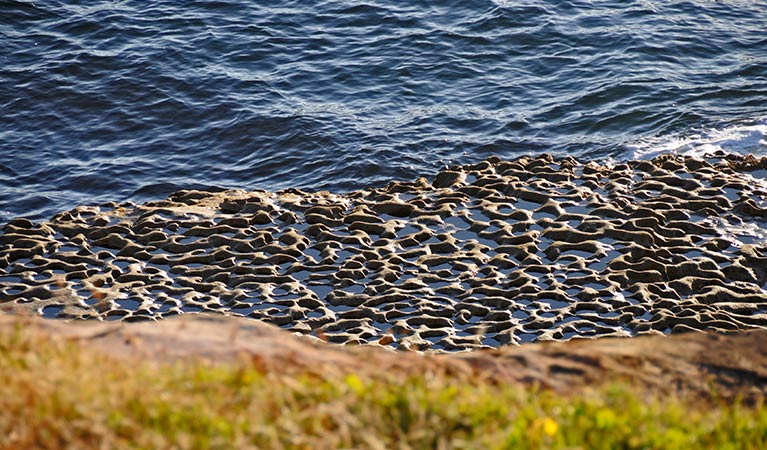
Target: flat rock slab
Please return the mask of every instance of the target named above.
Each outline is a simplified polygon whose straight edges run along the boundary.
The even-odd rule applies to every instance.
[[[8,223],[0,235],[0,307],[54,318],[152,322],[177,315],[204,312],[257,319],[325,341],[440,352],[490,348],[536,341],[568,340],[574,337],[624,337],[700,330],[725,331],[767,328],[767,158],[718,154],[702,159],[672,155],[608,166],[545,155],[508,161],[492,158],[477,164],[446,169],[430,181],[394,182],[384,187],[339,194],[293,190],[277,192],[235,190],[219,192],[179,191],[166,200],[138,205],[129,203],[79,207],[41,224],[18,218]]]
[[[586,339],[508,347],[502,349],[433,355],[364,346],[355,347],[331,345],[303,336],[298,336],[259,321],[215,315],[189,314],[157,323],[131,323],[67,322],[0,314],[0,328],[21,324],[25,332],[41,334],[49,339],[75,341],[84,346],[120,358],[133,358],[164,363],[187,359],[203,359],[213,363],[256,363],[266,371],[285,374],[310,373],[322,376],[351,373],[404,379],[411,374],[444,373],[465,379],[483,378],[493,382],[540,386],[566,394],[573,394],[607,383],[620,381],[660,393],[708,398],[714,393],[724,399],[739,397],[749,402],[763,400],[767,391],[767,330],[723,334],[688,333],[671,336],[645,336],[632,339]]]

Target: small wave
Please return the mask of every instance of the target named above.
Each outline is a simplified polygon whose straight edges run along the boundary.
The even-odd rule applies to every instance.
[[[663,153],[672,153],[691,156],[702,157],[706,154],[722,151],[729,154],[753,154],[759,156],[767,156],[767,116],[754,121],[736,123],[718,128],[712,128],[683,135],[661,136],[647,139],[628,145],[628,159],[651,159]]]
[[[627,144],[653,135],[682,136],[674,146],[665,138],[638,147],[643,153],[697,145],[691,127],[720,126],[723,118],[767,118],[767,98],[765,21],[767,2],[715,2],[696,0],[617,2],[506,0],[395,1],[357,2],[349,0],[302,2],[296,0],[203,2],[155,1],[148,6],[105,0],[87,2],[2,0],[0,87],[0,127],[0,226],[4,216],[40,219],[93,201],[157,201],[175,187],[212,186],[275,190],[289,187],[344,192],[437,174],[440,163],[473,164],[493,154],[506,159],[543,152],[586,160],[625,159]],[[750,150],[765,154],[763,121]],[[697,141],[716,140],[710,133],[701,133]]]

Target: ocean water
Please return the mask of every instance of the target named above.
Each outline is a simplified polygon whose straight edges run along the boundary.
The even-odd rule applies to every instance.
[[[0,224],[18,215],[38,220],[81,204],[159,199],[181,188],[325,189],[341,192],[434,173],[447,164],[470,163],[494,154],[506,158],[545,152],[591,160],[647,158],[664,151],[699,154],[714,149],[767,155],[767,2],[739,0],[594,0],[296,1],[118,1],[0,0]]]

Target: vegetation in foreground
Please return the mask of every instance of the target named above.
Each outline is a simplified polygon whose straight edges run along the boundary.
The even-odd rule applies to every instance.
[[[41,448],[193,448],[301,448],[444,449],[455,448],[526,449],[530,448],[619,449],[765,448],[767,444],[767,409],[764,404],[750,405],[716,400],[692,402],[677,398],[662,398],[626,386],[614,385],[564,397],[538,389],[495,385],[480,379],[429,373],[413,376],[390,374],[291,374],[262,368],[255,360],[226,365],[197,362],[156,363],[111,358],[76,343],[54,340],[29,332],[21,326],[0,331],[0,449]]]

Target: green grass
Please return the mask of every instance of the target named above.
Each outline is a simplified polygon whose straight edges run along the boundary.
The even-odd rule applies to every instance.
[[[312,449],[363,448],[386,449],[456,448],[521,449],[545,448],[592,449],[710,449],[767,448],[767,408],[762,404],[749,406],[717,400],[693,402],[678,398],[663,398],[623,385],[613,385],[564,397],[544,390],[492,384],[475,378],[426,373],[411,377],[400,374],[287,374],[264,370],[260,365],[246,361],[230,365],[195,362],[164,364],[110,358],[73,343],[54,341],[19,328],[0,330],[0,449],[43,448],[195,448],[299,448]]]

